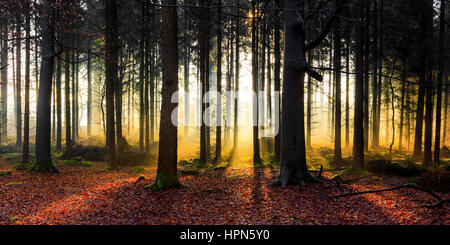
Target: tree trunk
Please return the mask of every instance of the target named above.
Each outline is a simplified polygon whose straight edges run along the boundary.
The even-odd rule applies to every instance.
[[[238,16],[239,12],[239,9],[240,5],[239,0],[235,0],[235,4],[236,8],[235,11],[236,15],[235,20],[236,35],[235,54],[235,83],[234,90],[235,88],[235,93],[239,92],[239,87],[240,65],[240,20]],[[238,122],[238,112],[239,98],[235,98],[234,111],[234,126],[233,143],[233,147],[234,151],[237,147],[238,145],[238,129],[239,131]]]
[[[363,97],[364,101],[364,114],[363,118],[364,122],[364,151],[366,152],[368,151],[369,133],[369,114],[370,116],[369,109],[369,81],[370,53],[369,54],[370,48],[370,31],[369,27],[370,17],[370,10],[371,0],[365,0],[365,11],[364,18],[365,22],[364,27],[364,93]]]
[[[175,7],[167,7],[162,9],[162,25],[166,28],[162,35],[162,50],[163,66],[162,97],[159,142],[158,166],[156,179],[154,184],[149,187],[154,191],[170,188],[177,188],[181,186],[177,177],[177,127],[172,123],[171,118],[172,112],[177,108],[177,103],[171,103],[172,96],[178,89],[178,55],[177,20],[177,13]],[[176,5],[176,0],[165,0],[162,4],[171,5]]]
[[[258,134],[259,120],[258,111],[258,101],[257,97],[258,89],[258,45],[257,22],[256,24],[257,18],[254,16],[251,21],[252,29],[252,79],[253,101],[253,159],[253,163],[260,163],[261,159],[260,154],[260,150]],[[252,13],[255,15],[257,14],[256,9],[256,5],[255,0],[252,0]]]
[[[71,122],[70,107],[71,109],[70,102],[70,64],[69,59],[70,55],[70,51],[66,50],[64,54],[64,59],[66,59],[65,64],[65,117],[65,133],[66,147],[66,151],[71,149],[72,145],[71,132]]]
[[[433,6],[433,0],[426,0],[424,2],[422,18],[421,23],[421,30],[423,44],[421,55],[425,64],[422,68],[424,75],[425,79],[425,83],[429,85],[425,90],[426,102],[425,126],[424,145],[424,165],[430,165],[432,162],[432,154],[431,150],[432,144],[433,109],[433,100],[434,92],[432,87],[433,81],[432,65],[433,59],[429,54],[429,52],[433,44],[433,23],[434,11],[428,6]]]
[[[58,170],[53,166],[51,156],[51,134],[51,122],[50,118],[51,114],[50,110],[51,98],[52,80],[54,65],[54,37],[53,32],[54,20],[54,16],[52,12],[55,0],[44,0],[43,2],[41,32],[42,43],[41,45],[42,49],[40,77],[37,118],[36,135],[35,161],[31,170],[35,171],[58,172]]]
[[[140,44],[140,57],[139,80],[139,100],[140,104],[139,109],[139,151],[144,153],[144,134],[145,130],[144,121],[145,116],[144,99],[144,86],[145,80],[144,82],[145,66],[145,33],[146,27],[145,29],[146,23],[145,19],[146,13],[146,9],[147,5],[144,3],[142,3],[142,17],[141,15],[142,23],[142,28]]]
[[[116,168],[115,149],[115,121],[114,114],[115,110],[114,99],[114,87],[116,86],[118,77],[117,76],[118,69],[117,68],[118,57],[117,52],[118,43],[117,32],[117,4],[116,0],[104,0],[105,8],[105,24],[106,28],[105,43],[106,48],[105,63],[105,73],[106,95],[106,116],[107,120],[106,127],[106,147],[108,151],[110,164],[110,168]]]
[[[200,163],[206,163],[207,159],[207,154],[206,127],[204,119],[205,106],[204,99],[206,91],[206,69],[210,69],[206,67],[206,61],[208,54],[206,50],[207,45],[207,41],[206,33],[207,23],[205,15],[207,10],[201,9],[200,21],[199,26],[199,42],[200,76],[200,82],[201,86],[200,101],[201,106],[200,117],[201,126],[200,129]],[[200,0],[199,3],[200,6],[205,6],[206,2],[205,0]]]
[[[363,106],[364,100],[364,39],[363,41],[364,33],[364,28],[363,24],[356,24],[355,28],[356,32],[355,39],[355,66],[356,70],[355,87],[355,98],[354,121],[353,155],[354,161],[354,167],[361,169],[365,168],[364,167],[364,121],[363,123],[364,115],[364,110]],[[362,19],[363,0],[355,0],[355,19]]]
[[[281,28],[278,23],[275,23],[274,34],[274,51],[275,55],[274,68],[274,91],[280,93],[281,93],[280,86],[281,88],[281,59],[280,30]],[[274,144],[274,157],[275,161],[280,162],[281,150],[281,130],[279,130],[279,133],[275,135]],[[279,108],[274,110],[280,112],[280,106],[281,104],[280,97],[278,97],[278,102],[274,104]],[[274,118],[275,121],[281,122],[281,117],[280,113],[273,115],[278,118]],[[280,4],[281,0],[277,0],[275,4],[275,8],[281,8]]]
[[[16,38],[17,38],[16,57],[16,102],[15,100],[16,106],[16,147],[18,150],[22,148],[22,118],[21,95],[21,89],[22,85],[21,76],[21,61],[22,57],[21,52],[21,15],[20,10],[16,16],[16,31],[17,35]]]
[[[442,94],[443,78],[445,73],[444,64],[445,37],[445,26],[446,16],[445,18],[446,10],[446,1],[441,0],[440,13],[439,43],[438,62],[439,68],[437,96],[436,105],[436,122],[435,129],[436,127],[435,138],[434,163],[439,166],[440,162],[440,149],[441,137],[440,139],[441,133],[441,122],[442,100]]]
[[[25,93],[24,116],[24,128],[23,141],[22,162],[26,164],[29,160],[29,128],[30,108],[29,103],[30,105],[30,5],[27,1],[24,8],[25,12],[25,19],[26,17],[25,26],[26,35],[25,44]],[[52,76],[53,74],[53,68],[52,70]]]
[[[405,95],[406,85],[404,81],[402,81],[401,98],[400,118],[399,131],[399,150],[402,151],[403,149],[403,133],[404,115],[405,107],[404,103],[405,99]],[[404,66],[402,74],[402,79],[405,80],[406,80],[406,66]]]
[[[302,20],[297,15],[304,16],[304,0],[285,0],[285,6],[292,8],[299,9],[298,13],[294,11],[284,10],[285,33],[284,70],[282,105],[282,134],[281,157],[279,173],[277,177],[269,186],[281,185],[283,188],[289,184],[298,184],[303,185],[312,179],[308,172],[306,162],[305,141],[304,108],[304,79],[306,71],[311,71],[306,61],[305,52],[305,33]]]
[[[377,95],[378,97],[378,78],[376,74],[378,73],[378,16],[378,1],[376,0],[374,2],[374,11],[373,42],[373,74],[374,72],[372,83],[372,148],[376,148],[380,146],[379,145],[378,137],[376,137],[378,131],[377,116],[378,110],[377,112],[378,105],[377,107],[378,100]]]
[[[5,68],[1,70],[1,130],[0,141],[6,143],[8,138],[7,134],[8,130],[7,124],[8,96],[8,70],[9,69]],[[1,63],[1,67],[7,65],[8,61],[8,40],[7,42],[8,36],[8,21],[6,18],[3,23],[4,27],[1,31],[2,38],[1,43],[2,41]]]
[[[222,142],[222,127],[221,129],[222,121],[222,66],[222,30],[221,26],[222,12],[221,6],[222,4],[222,0],[218,0],[217,6],[219,6],[218,10],[217,19],[217,110],[216,121],[217,125],[216,130],[216,162],[220,162],[222,157],[221,155],[222,149],[221,150]]]
[[[334,34],[334,60],[335,78],[335,124],[334,158],[334,163],[336,166],[340,166],[342,157],[341,148],[341,71],[340,73],[341,67],[341,25],[340,18],[337,18],[335,23]],[[336,8],[340,8],[341,2],[343,0],[335,0]]]
[[[62,114],[61,116],[62,111],[61,84],[62,68],[61,59],[57,59],[56,72],[56,81],[55,79],[56,85],[56,148],[58,151],[62,151]]]
[[[90,44],[88,44],[88,48],[87,69],[87,78],[88,88],[87,109],[87,136],[91,136],[92,132],[92,88],[91,69],[91,55]]]

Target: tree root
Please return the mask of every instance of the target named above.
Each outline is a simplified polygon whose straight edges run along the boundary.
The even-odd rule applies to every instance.
[[[444,203],[449,203],[450,199],[443,199],[438,195],[430,190],[424,188],[413,184],[405,184],[405,185],[389,188],[377,190],[364,191],[360,192],[347,193],[333,196],[329,198],[338,198],[348,196],[358,195],[372,193],[376,193],[380,192],[389,191],[405,188],[410,188],[422,191],[427,193],[434,197],[437,201],[437,202],[431,205],[425,205],[425,207],[432,209],[438,209],[442,208]]]

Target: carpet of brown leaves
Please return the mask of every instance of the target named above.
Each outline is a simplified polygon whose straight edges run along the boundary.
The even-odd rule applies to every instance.
[[[353,183],[339,185],[328,180],[333,173],[324,172],[324,182],[298,186],[268,188],[264,186],[276,176],[276,170],[268,168],[240,168],[221,171],[208,170],[197,176],[180,176],[180,181],[187,189],[175,189],[154,193],[143,188],[155,179],[155,169],[150,168],[147,174],[133,174],[129,168],[118,171],[106,171],[106,165],[97,162],[94,167],[68,167],[59,165],[60,174],[31,173],[24,171],[13,170],[11,175],[0,176],[0,224],[174,224],[344,224],[450,224],[449,206],[434,211],[423,206],[435,202],[428,194],[409,189],[331,199],[330,196],[349,192],[384,188],[401,184],[405,181],[399,178],[372,176],[358,180]],[[140,175],[145,176],[145,180],[135,183]],[[440,194],[445,198],[449,198],[449,194]],[[0,165],[0,169],[6,169],[5,165]]]

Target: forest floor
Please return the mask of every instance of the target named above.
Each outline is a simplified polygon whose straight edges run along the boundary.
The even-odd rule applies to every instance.
[[[450,204],[440,209],[431,209],[424,207],[437,201],[426,193],[407,188],[392,191],[331,199],[330,196],[351,192],[380,189],[408,183],[408,179],[399,177],[376,175],[369,173],[339,172],[349,180],[354,180],[342,185],[329,180],[339,171],[325,171],[322,175],[322,182],[284,188],[265,186],[277,175],[277,169],[268,167],[233,167],[202,170],[193,175],[180,174],[179,179],[186,189],[172,189],[161,192],[152,192],[143,188],[154,181],[156,169],[152,167],[141,169],[144,173],[135,173],[134,167],[125,167],[118,170],[107,170],[107,163],[95,162],[90,166],[69,166],[58,160],[55,165],[61,172],[57,174],[36,173],[12,169],[14,160],[2,155],[0,159],[0,170],[11,170],[11,174],[0,176],[0,224],[68,224],[146,224],[150,225],[157,224],[256,224],[392,224],[450,224]],[[438,193],[443,198],[450,198],[450,194]],[[145,180],[137,181],[139,176],[145,176]]]

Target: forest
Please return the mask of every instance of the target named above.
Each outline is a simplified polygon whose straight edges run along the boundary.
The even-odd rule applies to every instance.
[[[0,0],[0,225],[168,225],[416,225],[450,225],[450,195],[449,102],[450,12],[449,0],[54,0]]]

